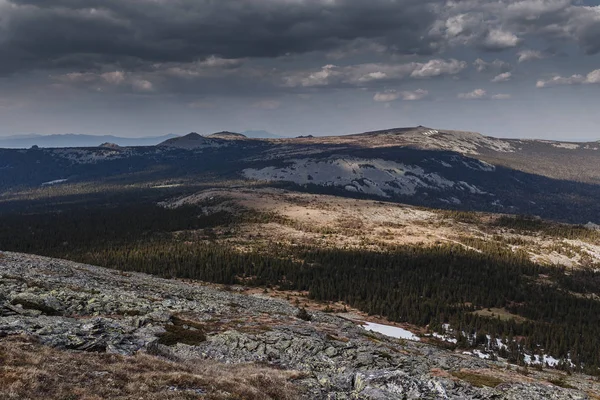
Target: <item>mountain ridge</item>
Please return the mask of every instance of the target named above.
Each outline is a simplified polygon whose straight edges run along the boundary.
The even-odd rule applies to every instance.
[[[163,186],[162,181],[204,181],[208,175],[219,181],[239,181],[246,185],[286,186],[295,190],[323,192],[343,196],[366,196],[430,207],[537,215],[547,218],[580,223],[600,223],[600,207],[596,200],[600,195],[600,145],[594,142],[576,143],[541,140],[500,139],[471,132],[443,130],[420,126],[405,128],[395,128],[350,135],[276,139],[253,139],[229,131],[204,136],[194,132],[147,147],[113,147],[0,150],[0,187],[6,190],[20,187],[63,186],[116,178],[129,183],[140,184],[139,178],[150,185]],[[573,198],[577,199],[578,211],[571,209]]]

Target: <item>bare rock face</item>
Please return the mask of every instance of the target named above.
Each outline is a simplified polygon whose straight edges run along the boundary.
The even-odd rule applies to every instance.
[[[366,331],[351,321],[336,315],[312,311],[310,322],[296,317],[298,309],[283,301],[216,288],[198,283],[162,279],[142,274],[121,272],[70,262],[14,253],[0,253],[0,338],[10,335],[34,335],[42,344],[70,351],[104,352],[128,355],[143,352],[181,362],[215,360],[231,364],[254,362],[303,372],[296,382],[305,398],[362,399],[587,399],[588,395],[581,390],[558,387],[549,383],[552,372],[530,374],[526,377],[512,372],[507,363],[486,361],[441,349],[424,343],[399,340]],[[573,376],[568,384],[589,390],[592,383],[582,376]]]

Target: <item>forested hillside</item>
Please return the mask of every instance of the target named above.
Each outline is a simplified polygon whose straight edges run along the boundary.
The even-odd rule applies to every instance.
[[[321,301],[340,301],[370,313],[386,316],[393,321],[406,322],[455,336],[458,347],[468,348],[486,346],[515,363],[523,363],[525,354],[548,354],[564,360],[560,368],[577,368],[595,374],[600,360],[600,302],[595,298],[600,288],[600,274],[591,268],[566,271],[561,267],[542,265],[531,261],[525,252],[513,252],[496,245],[481,246],[477,249],[458,244],[446,243],[427,245],[390,245],[376,249],[329,248],[312,245],[290,246],[275,242],[266,242],[249,250],[229,245],[226,239],[235,235],[238,226],[246,222],[258,221],[268,223],[277,219],[275,215],[256,212],[236,214],[227,211],[205,214],[206,204],[168,209],[148,203],[133,206],[75,207],[68,212],[17,213],[0,216],[0,249],[57,257],[129,271],[140,271],[167,277],[188,278],[212,282],[300,290],[307,290],[311,298]],[[500,223],[524,229],[542,229],[545,225],[534,224],[504,219]],[[489,309],[504,309],[504,316],[481,312]],[[453,333],[446,332],[441,327],[448,323]],[[498,345],[497,338],[508,346]]]

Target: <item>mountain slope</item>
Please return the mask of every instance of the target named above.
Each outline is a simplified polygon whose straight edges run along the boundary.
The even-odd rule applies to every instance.
[[[38,359],[77,363],[83,369],[75,376],[67,369],[60,372],[71,384],[71,391],[87,382],[97,386],[96,376],[111,377],[116,393],[129,400],[147,392],[147,398],[169,398],[169,391],[188,398],[236,394],[244,398],[318,398],[350,396],[367,399],[405,398],[407,393],[416,398],[476,399],[585,399],[590,394],[600,393],[598,383],[576,374],[566,378],[553,371],[531,371],[526,377],[505,363],[483,360],[416,341],[401,340],[366,330],[343,314],[310,311],[310,321],[299,318],[298,309],[287,302],[255,294],[240,287],[225,290],[192,282],[161,279],[137,273],[122,273],[82,264],[15,253],[0,253],[0,347],[6,355],[0,369],[4,372],[31,366],[32,351],[38,351]],[[0,393],[24,398],[35,387],[37,375],[33,373],[19,386],[0,385]],[[137,373],[146,380],[145,371],[153,371],[154,383],[147,385],[123,382],[121,372],[131,379]],[[64,398],[67,388],[57,382],[46,389],[45,398]],[[36,335],[38,343],[58,350],[46,350],[36,343],[22,343]],[[164,376],[166,368],[179,372],[178,378]],[[550,380],[575,389],[568,389],[549,384]],[[221,371],[218,379],[210,369]],[[12,382],[25,379],[17,374]],[[19,349],[19,360],[12,355]],[[112,367],[97,365],[102,362]]]

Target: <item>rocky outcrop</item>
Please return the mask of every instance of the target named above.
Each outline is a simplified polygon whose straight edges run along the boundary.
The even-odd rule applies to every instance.
[[[588,399],[583,391],[554,386],[542,375],[524,377],[513,373],[505,363],[480,360],[423,343],[400,340],[369,332],[341,316],[311,311],[311,321],[296,318],[298,309],[284,301],[243,293],[243,288],[224,289],[195,282],[162,279],[142,274],[132,274],[64,261],[12,253],[0,253],[0,337],[23,334],[37,337],[42,344],[66,350],[116,353],[126,355],[143,352],[181,362],[208,359],[231,363],[259,362],[279,368],[303,371],[297,382],[307,398],[363,399]],[[470,376],[494,377],[483,384],[456,375],[456,371],[469,371]],[[583,387],[585,378],[573,376],[569,384]]]

